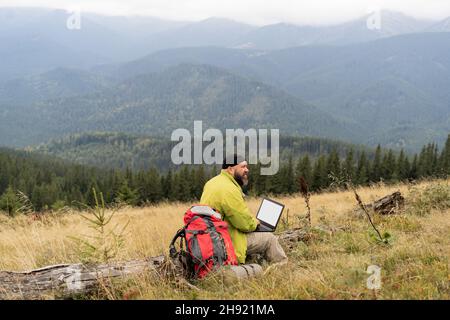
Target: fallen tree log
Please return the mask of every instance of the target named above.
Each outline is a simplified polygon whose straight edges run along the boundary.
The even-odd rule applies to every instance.
[[[97,289],[99,285],[107,283],[110,279],[142,274],[146,272],[152,272],[161,277],[168,274],[173,271],[173,266],[163,254],[158,256],[145,259],[94,265],[89,266],[80,263],[74,264],[64,264],[49,266],[33,270],[20,272],[0,271],[0,299],[41,299],[57,297],[64,298],[74,297],[78,294],[88,294]],[[299,229],[283,231],[279,236],[280,242],[289,248],[295,242],[307,240],[308,234],[303,230]],[[233,271],[238,275],[243,270],[237,269]]]
[[[399,191],[398,191],[383,197],[373,202],[372,207],[374,211],[378,213],[383,215],[392,214],[396,212],[400,209],[403,208],[405,200],[404,198]]]
[[[293,246],[300,241],[305,243],[309,241],[311,237],[311,234],[304,229],[298,228],[296,229],[286,230],[278,235],[278,238],[281,244],[288,249],[292,249]]]
[[[16,272],[0,271],[0,299],[36,299],[45,298],[45,295],[50,295],[55,294],[62,297],[69,297],[78,294],[86,294],[97,288],[102,279],[108,279],[135,274],[139,274],[146,271],[157,271],[163,264],[165,260],[165,256],[159,256],[146,259],[89,266],[80,263],[76,264],[65,264],[55,265],[33,270],[21,272]]]

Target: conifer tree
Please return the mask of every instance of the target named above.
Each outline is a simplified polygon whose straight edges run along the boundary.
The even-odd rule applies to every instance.
[[[356,169],[355,171],[354,157],[354,153],[353,148],[350,148],[347,153],[346,156],[343,166],[343,171],[345,178],[349,178],[352,181],[356,180],[355,179]]]
[[[405,154],[403,149],[401,149],[397,162],[396,167],[394,173],[394,179],[402,181],[408,178],[410,173],[410,164],[408,159],[406,155]]]
[[[336,149],[333,149],[329,155],[327,159],[327,174],[331,174],[331,173],[337,177],[340,177],[341,171],[340,164],[340,160],[339,155]]]
[[[301,158],[299,158],[295,171],[296,182],[300,180],[297,180],[301,177],[303,177],[308,186],[312,186],[312,171],[311,162],[308,154],[306,154]]]
[[[367,184],[369,180],[370,168],[369,163],[367,159],[365,151],[362,151],[359,158],[357,168],[356,174],[356,178],[357,184],[362,185],[363,185]]]
[[[445,176],[450,175],[450,134],[449,134],[443,149],[442,149],[440,157],[440,162],[439,160],[442,175]]]
[[[16,194],[16,193],[12,187],[13,186],[8,186],[8,187],[2,195],[1,194],[0,201],[0,210],[2,210],[6,212],[9,216],[14,216],[19,208],[20,208],[20,203],[19,199]]]
[[[396,166],[396,162],[395,157],[393,152],[390,148],[389,151],[383,156],[382,165],[382,176],[383,180],[387,181],[391,181],[393,178],[394,173]]]
[[[409,173],[409,178],[410,180],[414,180],[418,178],[419,176],[419,169],[418,167],[419,163],[418,156],[419,155],[415,154],[411,165],[411,169]]]
[[[148,201],[152,203],[155,203],[161,200],[162,200],[163,194],[163,189],[159,172],[154,168],[150,168],[146,174],[145,180],[145,184],[146,188],[145,198],[142,198],[143,202],[147,202]]]
[[[314,165],[314,167],[312,175],[313,175],[312,180],[313,180],[312,185],[312,189],[315,190],[319,190],[328,186],[328,181],[327,166],[326,159],[325,155],[321,155],[316,161]]]
[[[296,188],[295,184],[295,180],[292,155],[290,155],[286,164],[284,168],[284,172],[282,178],[283,187],[282,188],[282,193],[284,193],[291,194],[295,192],[295,188]]]
[[[382,160],[381,147],[378,143],[378,145],[376,149],[374,158],[371,171],[369,178],[372,182],[378,182],[382,176],[383,175],[382,164]]]
[[[118,191],[118,194],[116,200],[133,206],[138,204],[139,198],[138,191],[130,187],[127,180],[124,180],[121,186]],[[91,193],[94,195],[88,197],[89,201],[89,205],[93,206],[96,204],[95,200],[95,196],[94,192]],[[91,190],[96,190],[94,191],[98,192],[98,189],[93,186]]]
[[[266,191],[266,182],[267,176],[263,175],[260,174],[261,170],[261,165],[259,162],[251,169],[250,174],[250,178],[252,182],[251,186],[252,192],[253,194],[258,196],[264,194]]]

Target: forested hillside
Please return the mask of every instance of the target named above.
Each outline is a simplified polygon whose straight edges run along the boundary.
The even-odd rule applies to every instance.
[[[175,167],[171,161],[171,150],[179,142],[173,142],[166,138],[110,132],[92,132],[80,134],[70,135],[60,139],[54,139],[47,143],[26,149],[29,150],[67,160],[74,163],[95,166],[103,168],[134,169],[132,170],[148,169],[152,166],[163,171]],[[374,150],[360,145],[356,145],[336,140],[312,137],[289,137],[281,136],[279,141],[280,151],[280,159],[285,162],[289,156],[297,157],[307,153],[312,159],[324,154],[328,154],[335,149],[342,158],[351,149],[358,153],[364,150],[369,158],[373,158]],[[204,142],[204,147],[209,143]]]
[[[194,120],[203,120],[205,129],[210,128],[226,129],[231,128],[279,129],[281,135],[290,134],[352,139],[354,131],[363,132],[364,128],[354,123],[343,121],[274,87],[238,76],[216,67],[204,65],[179,65],[160,72],[137,76],[112,87],[89,94],[16,105],[9,103],[3,106],[3,114],[0,118],[0,144],[11,146],[22,146],[40,143],[72,133],[80,133],[88,131],[113,131],[170,137],[173,130],[180,128],[193,129]]]
[[[392,148],[405,148],[415,152],[424,144],[431,140],[443,143],[449,130],[450,107],[450,97],[448,87],[450,80],[450,33],[425,33],[397,36],[361,44],[342,46],[308,46],[272,51],[227,49],[223,48],[188,48],[167,50],[151,54],[141,59],[118,66],[109,73],[113,75],[128,77],[150,71],[154,72],[181,63],[204,63],[225,68],[234,73],[273,85],[337,117],[360,124],[367,131],[359,131],[360,142],[375,145],[379,143]]]
[[[79,207],[81,202],[92,206],[94,202],[92,189],[102,192],[107,203],[124,202],[133,205],[139,205],[158,202],[164,200],[194,201],[200,197],[204,183],[219,171],[218,167],[184,166],[177,170],[170,170],[165,173],[153,168],[146,170],[135,170],[103,169],[71,164],[67,162],[28,152],[21,152],[4,149],[0,150],[0,209],[12,215],[26,208],[34,210],[59,209],[67,205]],[[330,174],[341,179],[351,180],[358,185],[364,185],[382,180],[389,183],[404,180],[412,180],[428,177],[447,177],[450,172],[450,134],[445,145],[440,151],[435,143],[424,146],[421,153],[408,158],[403,151],[396,156],[392,150],[383,150],[378,146],[371,160],[363,149],[358,155],[351,147],[343,158],[336,150],[332,150],[328,155],[322,154],[315,160],[307,154],[300,157],[288,157],[287,161],[283,162],[278,173],[272,176],[259,176],[259,165],[251,166],[250,182],[247,191],[253,195],[272,194],[291,194],[298,191],[298,178],[303,176],[313,192],[326,188],[334,181]]]

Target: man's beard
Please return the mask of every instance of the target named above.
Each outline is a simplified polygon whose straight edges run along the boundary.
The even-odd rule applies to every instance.
[[[248,183],[248,176],[246,175],[241,175],[236,172],[234,174],[234,178],[238,184],[242,187],[247,185]]]

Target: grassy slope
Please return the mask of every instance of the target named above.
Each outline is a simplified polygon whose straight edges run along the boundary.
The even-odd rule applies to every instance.
[[[332,232],[316,231],[314,240],[307,244],[300,243],[289,255],[290,259],[288,265],[270,270],[262,280],[245,281],[226,287],[221,280],[213,277],[197,284],[201,291],[189,289],[182,290],[168,283],[152,284],[150,277],[139,277],[129,281],[116,283],[116,290],[109,292],[106,297],[115,298],[133,297],[147,299],[211,299],[373,299],[450,299],[449,281],[450,231],[449,206],[442,210],[432,210],[431,214],[421,215],[413,214],[417,210],[408,205],[405,211],[399,215],[373,218],[376,224],[382,231],[389,231],[394,237],[393,245],[387,247],[375,244],[367,234],[370,229],[366,218],[357,214],[355,210],[356,203],[352,193],[345,191],[311,196],[312,224],[345,229]],[[0,270],[25,270],[58,263],[79,261],[74,243],[68,236],[80,236],[93,233],[85,221],[76,213],[45,216],[41,221],[24,216],[11,219],[0,214]],[[181,226],[183,212],[190,204],[162,204],[156,207],[126,208],[119,211],[114,219],[120,226],[130,220],[124,248],[116,258],[120,260],[153,256],[167,251],[168,244],[175,231]],[[374,187],[358,189],[364,202],[368,202],[399,189],[409,202],[420,194],[418,190],[405,185],[389,186],[378,185]],[[291,226],[296,226],[301,222],[296,217],[305,215],[304,199],[297,197],[277,198],[286,204],[289,212]],[[376,294],[366,288],[367,268],[371,263],[381,267],[382,287]],[[254,213],[259,205],[259,199],[249,199],[249,206]],[[448,197],[449,180],[439,183],[447,192],[447,205],[450,201]],[[425,182],[416,188],[422,189],[431,182]]]

